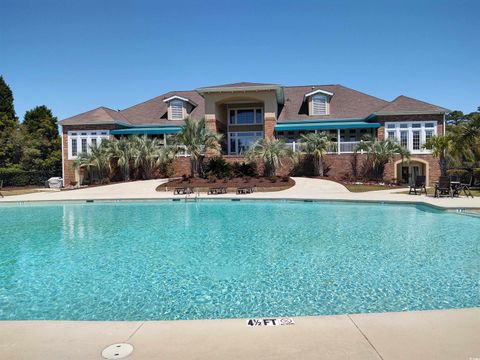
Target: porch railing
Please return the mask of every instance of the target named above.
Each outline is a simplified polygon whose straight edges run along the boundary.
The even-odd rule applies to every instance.
[[[361,141],[354,141],[344,142],[340,141],[339,143],[332,143],[327,151],[327,153],[331,154],[340,153],[354,153],[357,146],[360,142]],[[285,145],[289,147],[295,152],[302,152],[303,150],[303,144],[302,142],[298,142],[292,141],[294,142],[289,142],[285,144]]]

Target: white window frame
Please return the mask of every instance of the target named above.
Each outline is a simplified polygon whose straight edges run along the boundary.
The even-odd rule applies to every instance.
[[[85,139],[87,140],[87,152],[89,151],[92,144],[92,139],[96,139],[97,146],[99,146],[103,140],[108,139],[110,135],[109,130],[80,130],[76,131],[68,131],[67,141],[68,153],[67,151],[68,160],[74,160],[78,158],[78,155],[82,153],[82,140]],[[72,155],[72,139],[76,140],[77,151],[77,155]]]
[[[385,122],[385,139],[388,135],[388,132],[393,131],[396,133],[394,139],[400,143],[400,133],[403,131],[407,131],[407,149],[413,154],[431,154],[431,150],[426,149],[422,148],[426,141],[426,131],[433,131],[433,136],[437,136],[438,125],[436,120],[426,121],[413,121],[391,122]],[[414,150],[413,147],[413,131],[420,131],[420,149]],[[426,124],[433,124],[433,127],[426,127]],[[418,126],[413,128],[413,125]]]
[[[231,142],[232,138],[238,138],[238,134],[251,133],[253,133],[255,138],[256,137],[261,140],[264,136],[264,132],[262,131],[236,131],[234,132],[229,132],[228,135],[228,154],[231,155],[238,155],[242,154],[238,152],[238,139],[236,142],[236,151],[234,152],[231,151]]]
[[[172,99],[169,103],[168,120],[183,120],[185,117],[185,103],[183,100],[177,99]],[[174,105],[179,106],[181,106],[181,114],[179,117],[178,114],[174,114],[173,107]]]
[[[243,126],[262,125],[264,122],[264,112],[262,107],[236,107],[234,108],[228,108],[227,117],[229,126],[230,125],[239,126]],[[254,122],[250,124],[238,124],[237,121],[237,116],[238,110],[252,110],[254,114]],[[261,112],[261,119],[259,123],[257,120],[256,111],[258,110],[262,111]],[[235,112],[234,121],[232,124],[230,117],[230,114],[231,110]]]
[[[329,114],[328,103],[328,97],[325,95],[316,94],[311,97],[311,103],[312,115],[327,115]],[[324,111],[323,113],[319,113],[315,112],[315,100],[317,99],[323,99],[324,103]]]

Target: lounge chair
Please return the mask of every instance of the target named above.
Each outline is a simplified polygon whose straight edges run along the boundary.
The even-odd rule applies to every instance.
[[[423,191],[424,191],[427,196],[426,183],[426,176],[417,176],[413,184],[410,185],[409,194],[421,195]],[[417,190],[419,190],[419,193],[417,193]]]
[[[0,197],[3,198],[4,197],[2,193],[1,192],[1,191],[3,187],[3,180],[0,180]]]
[[[209,188],[207,194],[209,195],[226,194],[227,192],[227,188],[224,186],[220,186],[218,187],[213,187]]]
[[[439,179],[438,183],[435,184],[435,192],[434,196],[437,197],[445,196],[449,196],[453,199],[453,190],[451,185],[451,181],[449,177],[441,176]]]
[[[239,194],[250,194],[254,192],[255,190],[255,188],[250,186],[251,187],[241,187],[237,188],[236,193]]]
[[[472,176],[466,179],[468,180],[465,182],[460,182],[460,184],[458,187],[458,194],[459,194],[463,191],[466,196],[469,197],[474,197],[470,190],[470,185],[472,181]]]
[[[176,195],[183,195],[192,194],[194,192],[193,188],[189,187],[177,187],[176,189],[175,187],[173,194]]]

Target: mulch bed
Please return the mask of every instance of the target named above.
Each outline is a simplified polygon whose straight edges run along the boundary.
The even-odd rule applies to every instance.
[[[232,191],[239,187],[252,187],[256,186],[257,191],[275,191],[284,190],[292,187],[295,183],[293,179],[284,177],[260,177],[256,178],[256,177],[247,178],[220,179],[215,180],[200,178],[190,178],[186,180],[182,179],[173,179],[165,183],[158,186],[156,190],[159,191],[172,190],[176,187],[192,187],[197,189],[197,191],[206,192],[208,188],[225,186],[230,191]]]

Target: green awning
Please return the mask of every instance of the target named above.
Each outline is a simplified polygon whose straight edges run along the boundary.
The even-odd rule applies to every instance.
[[[341,121],[334,122],[320,121],[318,122],[304,122],[306,123],[297,122],[289,124],[290,123],[280,123],[275,126],[275,131],[284,131],[307,130],[321,130],[344,129],[354,129],[361,128],[359,129],[372,128],[379,128],[381,124],[362,121],[339,122]]]
[[[173,126],[171,127],[142,127],[134,128],[120,129],[112,130],[110,133],[114,135],[147,134],[173,134],[178,133],[181,129],[182,128],[177,126]]]

